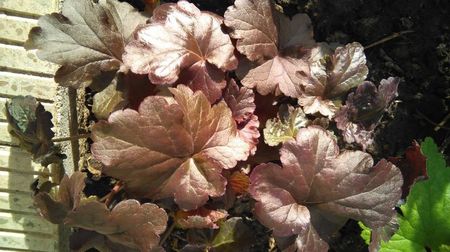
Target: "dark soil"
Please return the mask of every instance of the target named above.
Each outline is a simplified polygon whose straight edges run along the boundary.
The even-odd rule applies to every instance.
[[[375,148],[372,154],[377,158],[401,155],[414,139],[421,140],[428,136],[433,137],[442,150],[449,156],[450,146],[450,119],[445,121],[449,114],[450,98],[450,37],[449,28],[450,2],[446,0],[285,0],[275,0],[288,16],[301,12],[308,13],[313,22],[316,41],[337,42],[344,44],[355,40],[366,46],[390,36],[396,37],[365,49],[369,70],[369,80],[378,83],[382,79],[391,76],[401,77],[397,102],[384,117],[382,124],[378,129]],[[350,221],[330,243],[331,251],[367,251],[367,248],[359,236],[360,230],[356,222]],[[200,9],[222,14],[233,0],[192,0]],[[128,0],[141,8],[140,0]],[[267,248],[267,243],[260,246]],[[165,2],[177,2],[175,0]],[[441,123],[440,127],[435,127]]]

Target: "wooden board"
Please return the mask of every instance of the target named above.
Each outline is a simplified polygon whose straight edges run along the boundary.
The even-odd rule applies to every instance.
[[[58,251],[58,240],[53,237],[44,236],[36,234],[29,234],[19,233],[0,231],[0,249],[7,249],[11,250],[15,249],[19,250],[30,251],[44,252],[53,251]]]
[[[0,34],[0,38],[5,40],[14,42],[19,43],[24,43],[28,38],[28,31],[33,27],[37,25],[37,19],[24,18],[15,16],[11,16],[3,14],[0,14],[0,30],[2,31]]]
[[[44,61],[39,60],[33,51],[26,51],[23,47],[19,46],[11,45],[0,44],[0,55],[2,55],[0,58],[0,69],[5,69],[11,72],[25,72],[30,74],[39,75],[50,75],[55,73],[57,66],[51,63]]]
[[[26,213],[33,214],[37,214],[36,208],[33,205],[33,201],[31,195],[27,193],[25,196],[23,193],[15,192],[0,192],[0,211],[9,212],[9,211],[14,212]]]
[[[9,135],[6,119],[5,104],[15,95],[32,95],[42,102],[46,110],[52,113],[56,118],[57,112],[55,101],[58,97],[57,85],[53,79],[53,75],[58,67],[54,64],[39,60],[34,51],[27,51],[22,46],[27,39],[29,30],[37,25],[39,16],[58,11],[60,0],[0,0],[0,252],[25,251],[44,252],[69,251],[66,246],[67,236],[62,243],[59,238],[61,228],[47,221],[40,216],[33,205],[30,183],[42,173],[42,168],[40,164],[32,162],[30,154],[16,147],[18,143],[17,139]],[[60,131],[54,117],[55,131]]]
[[[38,99],[50,101],[54,99],[57,93],[57,85],[51,77],[42,77],[24,74],[7,72],[5,71],[0,71],[0,95],[9,97],[11,96],[22,95],[24,94],[33,96]]]
[[[59,0],[0,0],[0,9],[15,15],[34,16],[44,15],[53,12],[57,11],[59,6]]]

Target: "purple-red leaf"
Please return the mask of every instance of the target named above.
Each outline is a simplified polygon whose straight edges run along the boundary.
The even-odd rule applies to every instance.
[[[255,96],[253,90],[243,87],[239,88],[236,83],[232,78],[229,82],[224,94],[224,100],[232,111],[233,117],[237,124],[240,136],[242,140],[249,144],[250,148],[250,154],[254,155],[256,151],[260,136],[259,127],[260,124],[258,118],[254,113],[256,108],[255,102]]]
[[[379,227],[388,222],[394,213],[394,207],[401,195],[402,178],[399,169],[384,159],[374,166],[370,155],[360,151],[346,151],[340,154],[336,141],[328,132],[318,127],[301,128],[295,140],[284,143],[280,151],[283,167],[271,163],[258,165],[251,174],[250,194],[257,200],[255,211],[257,218],[265,225],[274,230],[274,235],[285,236],[304,233],[311,224],[320,235],[328,227],[330,220],[342,224],[346,219],[351,218],[362,221],[371,227]],[[335,223],[338,229],[339,224]]]
[[[230,36],[237,40],[237,49],[251,61],[257,62],[259,65],[249,70],[247,74],[242,80],[243,85],[250,88],[256,87],[257,91],[261,94],[266,95],[278,89],[285,95],[293,97],[298,97],[302,94],[301,83],[309,80],[309,66],[302,58],[306,55],[299,48],[311,46],[314,43],[311,22],[308,16],[304,14],[298,14],[292,18],[292,20],[275,11],[270,0],[236,0],[233,6],[229,7],[224,16],[225,18],[224,22],[231,30]],[[292,34],[298,34],[293,37]]]
[[[158,246],[159,240],[159,235],[165,231],[168,218],[166,212],[161,208],[154,204],[150,203],[141,204],[135,200],[127,200],[119,202],[110,212],[105,204],[95,201],[89,201],[81,205],[70,212],[66,218],[65,223],[70,226],[82,228],[87,230],[91,230],[107,236],[113,242],[121,244],[132,248],[136,248],[142,251],[149,251],[153,248]]]
[[[378,124],[383,114],[397,94],[397,90],[399,82],[399,78],[390,77],[390,78],[382,80],[378,88],[371,82],[367,81],[358,86],[355,92],[349,94],[346,103],[336,115],[334,119],[337,123],[337,127],[342,131],[345,141],[349,143],[355,142],[361,145],[365,149],[373,143],[374,130]]]
[[[241,123],[246,121],[251,118],[254,113],[256,108],[255,101],[255,96],[252,90],[245,87],[240,88],[233,79],[231,79],[224,93],[224,99],[228,106],[231,110],[233,114],[233,117],[237,123]]]
[[[220,220],[225,218],[229,215],[226,211],[222,210],[213,210],[202,207],[195,210],[188,211],[184,211],[180,210],[175,213],[175,217],[174,219],[178,226],[184,229],[195,228],[209,228],[216,229],[220,227],[216,223]]]
[[[338,108],[332,100],[344,94],[350,89],[362,83],[368,74],[368,69],[366,65],[366,60],[363,46],[355,42],[342,47],[338,47],[332,55],[326,54],[329,50],[328,45],[319,44],[316,48],[312,50],[310,58],[312,82],[305,82],[304,89],[304,95],[299,98],[299,104],[303,106],[305,113],[312,114],[318,112],[325,116],[332,117]]]
[[[59,189],[56,201],[47,193],[43,192],[39,192],[33,197],[34,203],[42,217],[55,224],[61,224],[65,219],[69,211],[78,206],[83,195],[83,191],[85,187],[85,182],[86,174],[81,172],[76,172],[71,175],[70,179],[66,174],[60,182]]]
[[[77,88],[89,86],[94,78],[102,75],[109,71],[118,71],[122,64],[122,55],[124,51],[125,44],[128,40],[132,32],[139,24],[143,24],[147,18],[137,11],[131,5],[114,0],[101,0],[97,2],[90,0],[67,0],[63,3],[61,14],[55,13],[43,16],[39,20],[39,26],[32,29],[25,45],[26,49],[37,49],[38,58],[62,65],[55,74],[55,80],[62,85]]]
[[[226,85],[224,71],[233,70],[237,67],[237,59],[234,55],[234,47],[229,36],[221,30],[221,26],[223,21],[221,17],[211,13],[200,11],[195,5],[185,1],[180,1],[176,4],[172,3],[161,5],[155,9],[151,22],[147,25],[142,27],[135,32],[135,40],[127,45],[124,60],[134,73],[148,74],[153,84],[171,84],[176,82],[188,85],[192,90],[202,90],[212,103],[221,97],[221,91]]]
[[[282,252],[308,252],[312,251],[317,252],[327,252],[329,248],[328,244],[323,240],[311,225],[304,231],[300,234],[289,237],[275,237],[277,244],[278,248],[282,250]]]
[[[247,158],[252,147],[240,138],[231,112],[224,101],[212,106],[202,92],[193,92],[185,86],[179,85],[177,89],[171,89],[175,99],[156,96],[146,98],[141,104],[138,112],[130,109],[115,112],[110,116],[108,122],[99,122],[93,129],[94,142],[92,149],[93,156],[105,164],[104,173],[123,181],[128,192],[135,196],[156,199],[174,197],[178,205],[185,210],[197,209],[208,200],[208,196],[218,197],[224,194],[226,180],[221,174],[222,169],[233,168],[239,161]]]
[[[403,193],[401,198],[405,198],[409,194],[410,188],[416,181],[417,179],[422,178],[427,178],[426,161],[426,157],[422,153],[419,144],[415,141],[413,141],[412,145],[406,149],[405,154],[404,152],[404,157],[400,158],[394,158],[396,157],[389,158],[389,161],[393,163],[399,167],[401,171],[403,176],[404,182],[402,189]]]

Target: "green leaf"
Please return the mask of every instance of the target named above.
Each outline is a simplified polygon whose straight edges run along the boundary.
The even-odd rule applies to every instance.
[[[119,88],[118,82],[118,78],[115,78],[106,88],[100,92],[95,94],[93,98],[93,104],[92,111],[95,115],[97,119],[101,120],[106,120],[112,112],[123,108],[126,104],[125,96],[123,92]]]
[[[371,229],[367,227],[360,221],[359,220],[358,224],[362,230],[361,235],[361,236],[367,245],[371,244],[370,243],[371,237]]]
[[[429,177],[427,180],[418,182],[413,186],[405,204],[401,208],[403,215],[398,217],[400,226],[397,232],[389,242],[382,243],[381,251],[426,251],[427,247],[434,251],[446,251],[450,244],[450,218],[448,217],[450,212],[450,168],[446,166],[444,158],[431,138],[427,138],[421,145],[421,150],[427,158],[427,172]]]
[[[237,228],[240,226],[244,226],[245,228],[245,224],[243,223],[241,218],[237,217],[233,217],[224,222],[220,225],[219,233],[215,236],[213,241],[212,242],[212,247],[218,247],[223,245],[226,244],[235,242],[235,239],[240,237],[236,237],[236,233],[239,229]]]
[[[294,139],[299,129],[306,126],[308,122],[308,120],[305,115],[305,114],[301,108],[294,108],[290,106],[280,107],[279,117],[267,120],[266,125],[263,131],[264,135],[264,142],[270,146],[275,146],[286,141]]]

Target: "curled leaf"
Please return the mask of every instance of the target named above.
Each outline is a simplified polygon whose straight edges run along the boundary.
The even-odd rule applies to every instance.
[[[322,239],[312,226],[309,226],[303,233],[299,235],[295,235],[287,237],[275,237],[276,242],[279,249],[283,252],[307,252],[311,251],[318,252],[328,252],[329,248],[328,244]]]
[[[291,140],[295,138],[299,129],[306,126],[309,121],[301,108],[294,108],[290,105],[280,108],[280,112],[277,118],[269,119],[266,123],[266,125],[263,131],[264,133],[264,142],[270,146],[276,146],[286,141]]]
[[[365,149],[373,143],[374,130],[378,124],[383,114],[397,94],[397,89],[399,82],[399,78],[390,77],[390,78],[382,80],[378,88],[371,82],[367,81],[358,86],[355,92],[349,94],[346,103],[336,115],[334,119],[337,123],[337,127],[343,132],[344,139],[347,143],[351,143],[355,142],[361,145]]]
[[[224,94],[224,100],[233,113],[233,117],[238,125],[239,135],[243,141],[247,142],[251,148],[250,150],[250,154],[253,155],[255,154],[259,140],[260,135],[259,128],[260,124],[258,118],[254,113],[256,108],[255,100],[255,96],[252,90],[245,87],[239,88],[236,83],[232,78],[229,82]]]
[[[113,0],[101,0],[97,2],[90,0],[65,0],[60,13],[53,13],[39,18],[39,26],[34,28],[30,31],[29,38],[25,45],[26,49],[38,49],[37,55],[40,59],[61,65],[55,76],[55,81],[62,85],[77,88],[89,86],[92,82],[94,77],[98,77],[106,74],[111,71],[118,71],[122,66],[122,56],[125,45],[134,29],[140,24],[144,24],[147,18],[141,14],[129,4]]]
[[[372,158],[369,154],[359,151],[347,151],[340,153],[335,139],[326,131],[321,128],[311,126],[299,130],[296,139],[284,143],[280,151],[283,167],[270,163],[257,165],[250,177],[251,183],[249,191],[256,200],[255,211],[256,217],[266,226],[272,229],[275,236],[303,235],[311,224],[321,237],[343,225],[348,218],[360,220],[370,227],[380,227],[390,220],[394,213],[394,207],[401,195],[402,178],[399,169],[385,160],[381,160],[374,167]]]
[[[69,212],[65,220],[66,224],[73,227],[77,227],[97,232],[104,235],[113,242],[121,244],[128,247],[138,249],[142,251],[149,251],[153,248],[158,246],[159,240],[159,235],[163,233],[166,228],[168,218],[166,212],[161,208],[154,204],[150,203],[141,204],[135,200],[127,200],[119,202],[110,212],[105,204],[95,201],[89,201]]]
[[[226,85],[224,71],[236,69],[238,61],[234,55],[234,47],[229,36],[221,30],[222,18],[209,12],[200,11],[195,5],[183,0],[177,3],[163,4],[155,9],[152,21],[135,32],[135,40],[127,45],[124,57],[125,62],[133,72],[141,74],[148,74],[152,83],[159,84],[171,84],[176,82],[185,84],[195,91],[200,89],[212,103],[222,96],[222,90]]]
[[[190,210],[198,208],[208,200],[208,196],[218,197],[224,194],[226,180],[221,174],[222,169],[233,168],[239,160],[246,160],[252,147],[240,138],[230,110],[223,101],[211,106],[205,95],[201,92],[193,92],[185,86],[179,85],[177,89],[170,89],[174,96],[171,103],[164,97],[152,96],[145,99],[141,104],[138,111],[127,109],[115,112],[109,117],[108,122],[100,122],[93,127],[93,135],[94,143],[92,147],[93,156],[105,165],[103,172],[124,182],[128,192],[135,196],[156,199],[174,197],[178,205],[184,210]]]
[[[85,173],[76,172],[69,177],[66,174],[61,181],[59,187],[58,196],[56,200],[51,197],[48,193],[43,192],[39,192],[33,197],[34,203],[38,209],[40,215],[49,221],[55,224],[61,224],[65,219],[69,211],[73,209],[79,205],[80,201],[83,196],[83,192],[85,185],[85,180],[86,176]]]
[[[86,174],[81,172],[76,172],[69,177],[66,175],[62,180],[60,186],[57,199],[53,199],[48,193],[40,192],[34,197],[34,201],[42,216],[51,222],[57,224],[63,224],[73,227],[81,228],[92,231],[106,236],[111,242],[120,244],[127,247],[148,251],[152,248],[157,247],[159,240],[159,236],[165,229],[168,218],[166,212],[161,208],[154,204],[148,203],[141,205],[137,200],[126,200],[119,203],[110,211],[105,204],[97,201],[95,197],[86,198],[83,192],[85,185]]]
[[[224,99],[228,106],[231,110],[233,114],[233,118],[235,119],[237,123],[241,123],[246,121],[251,118],[254,113],[256,108],[255,101],[255,96],[253,90],[249,89],[245,87],[239,87],[233,79],[231,79],[224,93]]]
[[[244,86],[251,88],[255,87],[260,94],[266,95],[278,89],[285,95],[293,97],[298,97],[302,94],[301,83],[307,81],[309,77],[309,67],[307,63],[304,59],[306,54],[300,48],[310,47],[314,42],[313,38],[311,21],[306,14],[298,14],[290,19],[275,11],[270,0],[253,1],[249,0],[236,0],[234,5],[229,7],[225,13],[225,25],[231,29],[230,36],[237,40],[237,47],[238,51],[245,55],[249,60],[257,63],[256,67],[251,68],[241,81]],[[299,34],[295,36],[290,36],[293,34]]]
[[[125,98],[123,92],[120,90],[118,90],[117,82],[113,81],[110,85],[100,92],[95,94],[93,98],[93,104],[92,111],[97,119],[107,119],[110,114],[115,111],[124,107],[125,103]]]
[[[39,103],[33,96],[16,96],[11,99],[11,101],[6,103],[6,114],[10,129],[10,133],[19,139],[20,143],[20,147],[33,155],[33,160],[42,164],[43,166],[60,161],[65,155],[60,154],[59,148],[51,141],[54,136],[54,132],[51,129],[53,126],[51,113],[45,110],[41,103]]]
[[[220,227],[217,224],[218,221],[227,217],[228,213],[223,210],[212,210],[202,207],[195,210],[188,211],[184,211],[180,210],[175,213],[174,219],[178,226],[184,229],[195,228],[209,228],[216,229]]]
[[[304,87],[304,94],[299,99],[299,104],[303,106],[306,114],[313,114],[318,112],[325,116],[331,118],[338,109],[338,105],[332,101],[339,97],[352,88],[362,83],[367,76],[368,70],[366,63],[366,59],[363,46],[356,42],[335,49],[334,54],[325,54],[328,50],[323,48],[325,45],[318,45],[311,53],[312,56],[310,60],[312,82],[305,82]],[[314,52],[316,50],[321,52]]]

